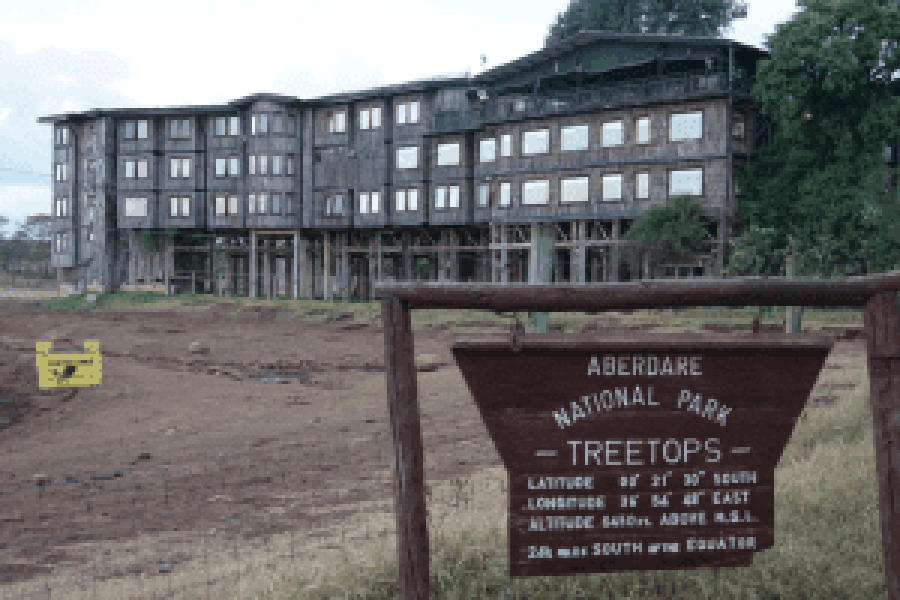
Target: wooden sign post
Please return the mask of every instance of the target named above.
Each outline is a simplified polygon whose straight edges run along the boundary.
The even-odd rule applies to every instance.
[[[587,336],[524,336],[515,347],[502,341],[456,342],[452,351],[510,477],[508,539],[510,576],[535,576],[750,565],[754,553],[774,546],[774,471],[833,344],[828,339],[779,335],[739,339],[731,335],[669,334],[601,340]]]
[[[527,284],[392,283],[380,282],[375,284],[374,291],[382,297],[382,318],[384,323],[387,376],[387,391],[395,449],[399,584],[402,598],[424,600],[430,597],[429,562],[429,547],[425,509],[424,460],[419,418],[410,311],[414,308],[436,309],[447,308],[470,308],[498,311],[527,311],[539,306],[542,311],[597,311],[613,309],[647,309],[692,306],[757,306],[864,307],[876,462],[879,484],[879,497],[888,600],[900,600],[900,499],[897,495],[900,484],[900,391],[900,308],[897,294],[900,290],[900,270],[887,273],[858,277],[824,278],[775,277],[769,278],[706,279],[682,281],[645,281],[624,283],[543,285]],[[685,497],[688,491],[707,489],[719,494],[718,498],[738,499],[736,495],[728,495],[729,491],[748,490],[748,507],[716,508],[716,496],[698,495],[698,503],[689,510],[680,510],[676,512],[696,513],[705,510],[708,519],[710,512],[716,528],[713,538],[713,546],[718,548],[722,537],[744,537],[744,548],[735,540],[736,549],[728,550],[732,541],[724,540],[731,564],[747,564],[753,552],[771,546],[772,534],[767,533],[773,508],[765,501],[771,494],[772,478],[766,479],[768,471],[757,469],[755,483],[749,473],[758,465],[775,465],[791,431],[771,435],[770,440],[781,441],[782,445],[760,446],[759,441],[766,442],[765,435],[753,437],[744,433],[732,434],[727,424],[723,427],[710,418],[713,411],[707,408],[709,398],[715,399],[717,408],[723,405],[733,411],[732,424],[744,410],[748,424],[752,420],[751,401],[756,401],[778,415],[779,428],[797,409],[796,402],[802,407],[810,388],[821,363],[822,341],[804,343],[801,335],[791,335],[797,343],[786,350],[776,343],[771,349],[781,348],[783,361],[794,361],[797,367],[794,393],[784,398],[787,405],[778,409],[772,405],[771,398],[780,396],[760,392],[768,383],[764,380],[749,382],[742,388],[733,385],[721,391],[714,380],[702,384],[709,387],[705,394],[697,388],[702,408],[699,417],[691,410],[683,410],[684,405],[692,406],[686,398],[676,410],[682,410],[680,425],[675,417],[668,423],[652,418],[647,421],[648,429],[623,430],[623,436],[596,439],[559,437],[545,448],[537,448],[531,439],[522,436],[519,450],[514,444],[501,451],[511,468],[521,466],[520,479],[511,491],[511,507],[523,512],[531,511],[542,517],[541,526],[557,528],[561,523],[566,534],[557,537],[567,537],[569,524],[576,530],[579,520],[561,520],[555,514],[559,509],[551,508],[553,495],[537,495],[546,491],[576,497],[583,524],[589,501],[584,498],[603,496],[606,503],[609,493],[593,494],[594,488],[587,488],[585,478],[591,475],[568,475],[562,468],[562,451],[575,447],[573,454],[576,460],[580,452],[588,451],[586,460],[596,460],[600,456],[607,465],[607,451],[613,460],[625,460],[627,467],[646,468],[646,472],[636,471],[635,486],[629,478],[625,489],[620,481],[590,481],[591,485],[601,485],[600,491],[620,486],[615,493],[621,505],[621,496],[637,496],[638,500],[655,493],[652,488],[666,489]],[[703,550],[694,543],[694,556],[675,557],[674,551],[668,553],[673,559],[664,562],[675,567],[653,567],[644,562],[632,567],[623,554],[601,556],[598,560],[611,561],[609,570],[640,568],[689,568],[693,566],[713,566],[726,564],[707,554],[705,540]],[[552,559],[511,556],[510,571],[527,572],[531,564],[575,564],[580,560],[584,565],[588,557],[582,556],[584,544],[570,544],[568,559],[559,555],[558,548],[566,546],[557,544],[557,556]],[[569,401],[567,416],[572,423],[570,431],[589,424],[588,420],[576,424],[572,419],[575,411],[570,402],[583,403],[580,396],[591,395],[584,411],[600,411],[592,396],[617,387],[612,385],[567,399],[555,410],[559,415]],[[666,445],[670,430],[675,441],[679,440],[678,457],[690,456],[693,462],[672,463],[672,468],[651,473],[654,447],[658,452],[657,461],[675,458],[675,444]],[[702,350],[700,346],[691,349],[699,351],[700,363],[716,369],[716,360],[727,360],[728,353],[739,347],[730,341],[720,348],[726,353],[720,355]],[[522,452],[557,451],[556,456],[534,454],[531,460],[541,458],[558,461],[543,474],[534,469],[539,463],[523,463]],[[519,418],[519,426],[539,429],[547,421],[546,415],[529,422],[529,417],[519,414],[515,403],[505,406],[512,411],[508,417],[514,424]],[[738,369],[764,368],[763,356],[757,354],[757,358],[734,362]],[[722,451],[721,468],[717,484],[715,467],[707,472],[705,461],[713,456]],[[525,531],[520,527],[514,535],[520,536],[520,545],[529,541],[527,535],[553,538],[547,531]],[[495,429],[512,426],[503,422],[503,407],[498,405],[489,410],[501,410],[492,416]],[[701,527],[698,517],[687,516],[687,526],[681,526],[681,514],[675,526],[675,517],[671,517],[672,527]],[[663,544],[676,542],[659,539],[656,562],[662,565],[667,552]],[[627,533],[628,516],[609,521],[624,524],[621,544],[627,543],[626,537],[634,537],[634,533]],[[528,489],[528,476],[542,478],[545,489]],[[526,337],[507,346],[506,352],[521,346],[525,352],[529,343]],[[633,511],[632,524],[639,515],[636,505],[633,510],[630,505],[618,507],[621,515]],[[628,445],[628,438],[637,438],[660,441],[654,444],[648,441],[641,446]],[[673,479],[653,486],[654,473],[660,478],[671,470]],[[750,531],[752,527],[761,530],[760,535],[730,535],[725,532]],[[681,389],[676,385],[670,388],[667,402],[672,403],[672,393],[677,392],[674,398],[681,399]],[[607,348],[616,358],[616,378],[626,376],[618,374],[618,354],[611,351],[625,348],[616,346]],[[739,518],[758,515],[759,521],[736,522],[734,510]],[[622,341],[594,339],[595,349],[599,351],[603,344]],[[476,353],[473,346],[466,350],[460,345],[458,357]],[[562,484],[550,477],[561,477],[566,489],[552,489],[547,486]],[[629,456],[633,460],[651,460],[650,464],[628,465]],[[715,523],[716,512],[733,521]],[[588,446],[585,442],[604,441],[602,454],[599,446]],[[528,498],[549,498],[531,501],[538,510],[528,509]],[[610,446],[607,441],[620,439],[625,443]],[[753,549],[747,547],[748,537],[755,537]],[[715,437],[721,440],[721,445],[706,444]],[[744,454],[733,451],[744,446],[751,451]],[[659,394],[665,386],[660,385],[656,393],[660,403],[664,398]],[[531,546],[554,546],[549,543],[526,543]],[[684,376],[699,383],[703,376]],[[573,464],[566,467],[584,469],[587,465]],[[682,478],[675,486],[676,467]],[[530,515],[524,525],[531,528]],[[600,541],[601,554],[604,543],[621,543]],[[553,372],[553,378],[560,380],[559,373]],[[738,473],[733,484],[731,473]],[[488,411],[484,411],[485,421],[488,422]],[[649,380],[640,384],[649,388]],[[588,552],[594,552],[594,546],[588,546]],[[753,448],[763,448],[757,455]],[[651,546],[641,546],[642,553]],[[570,501],[566,499],[563,506],[568,507]],[[577,567],[567,572],[580,572]],[[685,390],[693,392],[693,388],[685,386]],[[664,349],[660,345],[655,351],[660,352]],[[712,484],[707,482],[711,472]],[[521,376],[531,377],[527,371]],[[770,425],[760,422],[759,427]],[[661,505],[650,509],[663,509]],[[648,358],[643,368],[650,364]],[[484,402],[486,397],[478,392]],[[690,439],[697,439],[696,446]],[[677,511],[665,509],[671,514]],[[717,436],[711,434],[718,429]]]

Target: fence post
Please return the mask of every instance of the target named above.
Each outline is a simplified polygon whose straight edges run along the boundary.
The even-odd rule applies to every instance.
[[[798,306],[789,306],[787,309],[786,333],[793,334],[800,333],[801,329],[801,321],[802,307]],[[792,254],[787,257],[786,275],[792,278],[795,274],[795,256]]]
[[[900,498],[896,498],[898,483],[900,479],[900,464],[896,454],[900,438],[900,346],[900,295],[896,292],[876,294],[867,303],[864,314],[870,384],[870,403],[872,416],[882,535],[882,542],[887,583],[888,600],[900,600],[900,504]]]
[[[420,600],[430,598],[429,543],[427,526],[424,478],[424,454],[421,434],[410,305],[408,301],[392,297],[381,302],[385,339],[385,351],[387,392],[393,440],[396,489],[395,504],[396,509],[399,586],[402,600]]]

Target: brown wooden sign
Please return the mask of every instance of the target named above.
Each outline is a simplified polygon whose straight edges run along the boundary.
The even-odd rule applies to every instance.
[[[745,337],[703,334],[656,334],[651,337],[603,338],[571,335],[535,334],[517,340],[457,341],[453,353],[509,474],[509,575],[526,576],[749,565],[754,553],[774,546],[774,471],[833,344],[824,337],[807,334]]]

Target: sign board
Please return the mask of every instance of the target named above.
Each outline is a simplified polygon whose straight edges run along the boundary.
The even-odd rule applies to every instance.
[[[809,334],[743,337],[705,334],[661,334],[601,339],[591,335],[527,335],[514,347],[510,341],[456,341],[453,353],[509,475],[509,575],[530,576],[750,565],[754,553],[774,546],[774,471],[832,346],[832,341]]]
[[[45,389],[99,386],[102,382],[102,372],[100,348],[99,340],[86,340],[84,344],[84,353],[73,352],[51,353],[52,342],[36,342],[36,348],[37,352],[36,359],[38,374],[38,388]]]

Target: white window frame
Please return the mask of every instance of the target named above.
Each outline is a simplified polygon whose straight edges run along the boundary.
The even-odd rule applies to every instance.
[[[458,166],[460,163],[460,142],[452,142],[448,143],[438,144],[437,153],[437,162],[438,166]]]
[[[229,170],[228,175],[233,177],[235,176],[239,176],[240,172],[239,165],[239,157],[229,157]]]
[[[549,204],[550,196],[550,183],[549,179],[536,179],[532,180],[527,180],[523,182],[522,187],[521,204],[530,206],[539,205],[541,206]]]
[[[669,121],[669,141],[687,141],[691,140],[702,139],[703,135],[703,110],[679,113],[671,113]]]
[[[237,215],[239,212],[238,196],[228,196],[228,215]]]
[[[434,205],[434,209],[444,209],[446,204],[447,188],[446,186],[439,186],[435,188]]]
[[[560,146],[561,151],[567,152],[584,151],[589,149],[589,137],[590,129],[588,124],[577,124],[566,126],[561,128]]]
[[[603,196],[603,201],[622,201],[622,174],[616,173],[603,175],[603,188],[602,192]],[[617,189],[619,194],[614,196],[613,191]]]
[[[268,214],[269,212],[268,193],[261,193],[257,195],[257,214]]]
[[[170,158],[170,178],[185,178],[190,177],[190,158]]]
[[[229,119],[229,136],[240,136],[240,117],[236,116],[230,116]]]
[[[380,212],[380,192],[376,191],[372,191],[370,194],[370,206],[369,206],[371,214],[376,214]]]
[[[278,155],[272,155],[272,175],[282,175],[282,156]]]
[[[359,194],[358,203],[358,214],[369,214],[369,193],[364,192]]]
[[[410,101],[397,104],[397,124],[415,124],[419,122],[419,101]]]
[[[448,208],[454,209],[458,209],[460,204],[460,187],[457,185],[453,185],[448,187]]]
[[[407,202],[407,210],[412,211],[418,211],[418,188],[407,188],[407,196],[406,194]]]
[[[256,169],[257,155],[248,155],[248,175],[256,175]]]
[[[227,167],[228,165],[228,158],[215,158],[215,177],[227,177],[228,173]]]
[[[624,124],[622,120],[603,122],[602,133],[602,144],[604,148],[620,146],[624,144]]]
[[[479,141],[479,163],[486,163],[495,162],[496,158],[496,138],[490,137],[492,138],[484,138]]]
[[[477,206],[486,208],[490,206],[491,184],[489,183],[482,183],[478,184],[477,193]]]
[[[268,175],[268,159],[267,155],[259,155],[259,175]]]
[[[400,211],[406,211],[406,189],[398,189],[395,193],[395,210],[399,212]]]
[[[418,146],[405,146],[397,149],[397,169],[418,169]]]
[[[132,197],[130,198],[126,198],[125,211],[125,217],[147,217],[147,198],[139,197]]]
[[[511,206],[511,182],[500,182],[500,192],[499,205],[502,207],[507,207]]]
[[[638,172],[635,176],[635,199],[649,199],[650,195],[650,172]]]
[[[696,169],[678,169],[669,171],[668,192],[669,197],[676,196],[703,196],[703,168]],[[677,178],[683,178],[684,180],[679,182],[679,186],[685,186],[676,188],[675,185]],[[688,185],[692,186],[690,188],[686,187]]]
[[[327,113],[328,133],[346,133],[346,111],[342,110],[331,110]]]
[[[138,159],[137,162],[137,179],[144,179],[148,177],[148,163],[147,159]]]
[[[575,177],[562,178],[560,181],[560,199],[561,203],[583,202],[589,202],[589,176],[579,176]]]
[[[148,139],[148,120],[138,120],[137,123],[137,139]]]
[[[525,156],[540,155],[550,153],[550,131],[548,127],[543,129],[532,130],[522,132],[521,149],[521,154]]]
[[[215,216],[227,216],[227,196],[221,195],[217,195],[214,200],[215,204]]]
[[[216,137],[217,136],[224,136],[228,135],[228,117],[216,117],[214,127]]]
[[[635,140],[637,144],[649,144],[652,138],[651,121],[649,116],[637,118],[635,122]],[[646,136],[642,136],[642,132],[646,132]],[[645,125],[644,129],[641,125]]]
[[[280,215],[282,211],[282,194],[278,193],[274,193],[271,197],[270,211],[269,214],[274,215]]]
[[[502,157],[510,157],[512,154],[512,134],[501,134],[500,155]]]
[[[126,160],[125,163],[125,175],[124,175],[126,179],[131,179],[135,178],[136,170],[136,161],[131,160],[131,161]],[[59,172],[59,164],[58,167],[58,174]],[[59,180],[59,177],[56,178]]]

